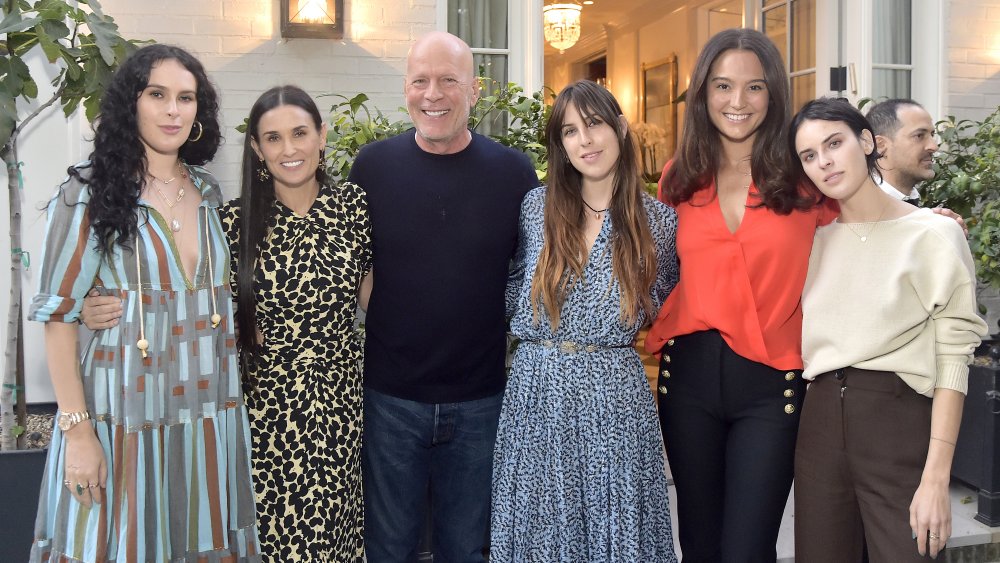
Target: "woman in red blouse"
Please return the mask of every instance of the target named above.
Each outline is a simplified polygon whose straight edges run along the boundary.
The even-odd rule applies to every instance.
[[[677,250],[681,266],[679,283],[663,305],[646,340],[646,351],[662,353],[658,389],[660,420],[678,499],[678,529],[684,561],[774,561],[777,534],[791,483],[796,432],[805,384],[801,377],[801,295],[815,229],[836,217],[836,206],[795,184],[785,136],[789,119],[789,92],[782,57],[768,38],[755,30],[733,29],[720,32],[708,42],[698,58],[689,89],[684,131],[677,154],[661,180],[661,200],[675,207],[678,217]]]

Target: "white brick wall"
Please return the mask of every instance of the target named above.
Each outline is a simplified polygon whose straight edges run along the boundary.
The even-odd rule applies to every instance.
[[[227,140],[210,166],[222,183],[227,197],[237,195],[243,138],[235,131],[260,93],[274,85],[290,83],[303,87],[315,97],[330,92],[352,96],[363,90],[383,112],[399,118],[396,109],[403,105],[402,76],[408,47],[415,38],[436,28],[436,0],[347,0],[344,40],[295,39],[283,42],[280,37],[278,0],[101,0],[104,12],[114,17],[125,37],[179,45],[193,52],[202,61],[221,94],[221,116]],[[21,138],[19,157],[25,162],[22,204],[24,209],[23,246],[32,253],[32,269],[23,276],[25,299],[29,301],[37,287],[37,265],[40,260],[45,221],[38,211],[64,176],[67,165],[83,159],[90,149],[85,139],[92,137],[80,117],[67,122],[57,107],[32,125]],[[27,398],[29,402],[55,401],[45,365],[42,324],[25,323]],[[42,76],[47,65],[37,49],[31,58],[34,76]],[[0,232],[8,232],[7,197],[0,199]],[[9,302],[6,282],[0,294],[0,311],[7,312]],[[334,98],[317,98],[320,109],[325,114],[335,102]],[[0,254],[0,271],[9,272],[9,252]],[[39,79],[40,91],[48,91],[47,79]],[[0,325],[0,340],[5,340],[6,322]],[[0,370],[5,359],[0,355]]]
[[[945,32],[948,55],[946,113],[961,118],[981,119],[996,109],[1000,101],[1000,0],[950,0],[947,26]]]
[[[398,118],[397,108],[403,105],[401,78],[409,45],[417,37],[436,28],[436,0],[350,0],[346,2],[345,38],[341,40],[298,39],[282,40],[280,36],[278,3],[274,0],[175,0],[167,4],[159,0],[102,0],[103,10],[114,17],[125,37],[136,39],[151,39],[184,47],[200,58],[222,96],[222,119],[227,139],[211,166],[229,197],[236,196],[243,138],[234,130],[243,120],[257,96],[272,85],[297,84],[314,96],[327,93],[338,93],[349,97],[364,91],[383,112]],[[324,114],[335,102],[333,98],[316,98]]]

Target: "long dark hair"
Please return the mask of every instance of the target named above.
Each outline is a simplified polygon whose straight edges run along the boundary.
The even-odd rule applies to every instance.
[[[614,171],[614,183],[610,209],[610,216],[615,235],[612,241],[612,276],[619,281],[621,292],[621,319],[629,324],[635,323],[641,309],[651,314],[653,306],[649,291],[656,278],[657,261],[643,201],[644,189],[634,137],[622,122],[620,105],[611,93],[594,82],[582,80],[564,88],[557,97],[546,130],[549,163],[547,190],[544,211],[544,241],[532,282],[531,297],[536,319],[540,304],[546,308],[553,331],[558,326],[561,308],[569,289],[582,277],[587,255],[584,237],[585,213],[581,195],[582,175],[573,167],[563,146],[562,129],[567,111],[579,111],[585,119],[595,117],[606,123],[617,133],[620,155]]]
[[[789,115],[789,90],[786,73],[780,54],[774,44],[762,33],[749,29],[727,29],[713,36],[704,47],[697,60],[688,91],[683,133],[676,156],[663,182],[664,202],[674,205],[689,201],[696,192],[713,182],[720,165],[722,148],[719,132],[712,123],[708,113],[709,74],[712,66],[723,53],[730,50],[741,50],[753,53],[761,63],[769,97],[768,111],[754,138],[751,156],[751,173],[760,195],[760,205],[781,214],[788,214],[794,209],[807,209],[817,203],[815,196],[801,194],[793,178],[791,162],[784,147]]]
[[[239,251],[237,270],[238,305],[236,314],[239,331],[240,358],[244,376],[252,388],[252,383],[249,379],[261,351],[256,338],[256,298],[254,285],[256,269],[256,260],[267,232],[273,225],[276,210],[274,204],[276,198],[273,177],[269,174],[262,176],[261,171],[267,171],[266,165],[258,159],[251,142],[260,143],[259,132],[260,121],[263,115],[276,107],[289,105],[298,107],[309,113],[318,131],[322,128],[323,121],[315,102],[306,92],[296,86],[286,85],[271,88],[260,95],[250,110],[244,144],[240,198]],[[318,166],[315,177],[321,186],[327,183],[324,166]]]
[[[836,98],[824,97],[807,102],[793,119],[789,128],[788,145],[789,153],[796,163],[796,171],[799,177],[800,181],[812,183],[802,167],[795,141],[798,129],[807,121],[816,120],[832,122],[841,122],[847,125],[859,140],[866,129],[872,136],[872,142],[874,148],[874,134],[873,127],[867,118],[863,115],[846,100]],[[881,181],[881,172],[876,161],[882,156],[873,148],[872,152],[866,155],[866,164],[869,176],[876,182]]]
[[[95,132],[94,149],[89,158],[89,166],[68,168],[68,174],[89,185],[90,195],[88,214],[101,251],[109,255],[115,243],[128,248],[138,231],[136,211],[147,170],[146,152],[139,135],[137,111],[138,97],[148,85],[151,69],[164,60],[176,60],[195,76],[197,87],[196,98],[197,104],[196,119],[201,125],[202,135],[195,141],[187,141],[179,148],[179,157],[189,165],[202,165],[214,157],[221,140],[218,118],[218,96],[201,63],[187,51],[175,46],[156,44],[139,49],[124,61],[113,77],[101,101]],[[90,168],[89,178],[83,179],[82,169]]]

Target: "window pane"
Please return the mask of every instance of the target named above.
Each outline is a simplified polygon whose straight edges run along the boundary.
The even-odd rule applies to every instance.
[[[731,0],[725,4],[713,7],[708,12],[709,37],[713,36],[719,32],[727,29],[743,27],[743,1]]]
[[[782,59],[787,63],[788,59],[787,46],[787,35],[788,31],[787,18],[787,8],[783,6],[764,12],[764,33],[774,42],[782,56]]]
[[[483,77],[481,84],[482,88],[480,95],[485,96],[495,95],[500,88],[507,87],[507,57],[503,55],[494,55],[474,54],[474,62],[477,76]],[[494,113],[484,117],[475,130],[483,135],[500,134],[505,130],[507,125],[507,115]]]
[[[807,102],[815,98],[816,94],[816,77],[815,72],[791,78],[792,102],[792,110],[793,114],[797,112]]]
[[[794,72],[815,67],[816,38],[816,17],[815,0],[795,0],[792,5],[792,36],[790,70]]]
[[[448,31],[464,40],[473,48],[489,48],[504,49],[508,48],[508,0],[448,0]]]
[[[875,100],[879,100],[885,98],[911,98],[911,92],[910,84],[911,80],[911,70],[885,69],[873,69],[872,74],[873,81],[872,90],[872,95]]]
[[[912,37],[911,0],[875,0],[873,7],[873,63],[878,64],[912,64],[911,45]]]

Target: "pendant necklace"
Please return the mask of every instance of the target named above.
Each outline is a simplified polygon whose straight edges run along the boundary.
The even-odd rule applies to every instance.
[[[173,209],[183,198],[186,192],[183,184],[179,189],[175,199],[171,202],[166,196],[157,184],[157,182],[166,186],[176,180],[178,176],[171,177],[169,180],[163,180],[151,174],[147,175],[153,180],[152,185],[168,209],[170,216],[169,226],[173,232],[179,232],[182,227],[181,221],[175,218]],[[187,173],[182,169],[178,175],[182,178],[182,182],[188,178]]]
[[[878,227],[880,221],[891,200],[884,204],[878,216],[874,222],[865,222],[853,224],[848,222],[842,223],[856,236],[857,236],[862,243],[866,243],[869,236],[873,234],[874,230]],[[861,232],[853,225],[867,225],[870,227],[865,231]]]
[[[595,219],[601,219],[601,214],[609,211],[610,207],[600,210],[598,210],[589,205],[582,197],[581,199],[584,204],[590,211],[594,213]]]

